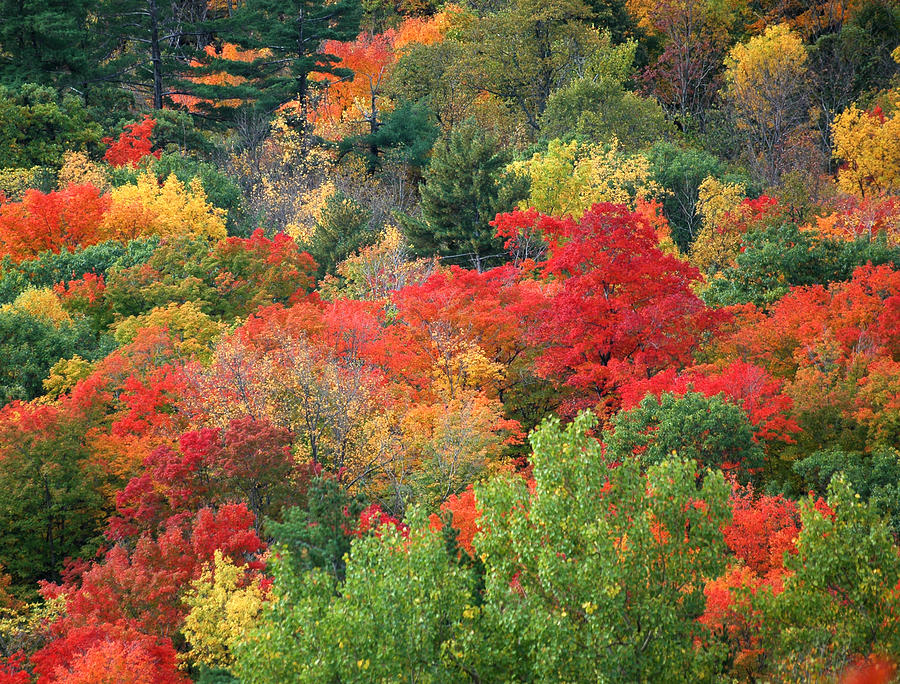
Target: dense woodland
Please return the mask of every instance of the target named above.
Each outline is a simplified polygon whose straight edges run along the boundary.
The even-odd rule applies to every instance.
[[[0,683],[375,682],[889,682],[900,659],[900,8],[891,0],[463,0],[457,5],[418,0],[0,0],[0,606]]]

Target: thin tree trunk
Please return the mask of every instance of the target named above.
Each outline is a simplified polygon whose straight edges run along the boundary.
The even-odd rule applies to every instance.
[[[151,57],[153,72],[153,108],[156,110],[162,109],[163,79],[161,51],[159,37],[159,16],[157,4],[157,0],[149,0],[148,5],[151,28]]]

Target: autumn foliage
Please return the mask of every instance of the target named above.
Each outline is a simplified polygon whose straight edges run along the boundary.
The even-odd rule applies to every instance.
[[[63,249],[74,249],[79,246],[92,244],[100,240],[100,225],[110,206],[110,198],[91,185],[73,185],[61,190],[44,194],[36,190],[28,190],[21,202],[0,204],[0,244],[4,253],[19,261],[35,257],[47,250],[58,252]]]
[[[113,167],[129,166],[136,167],[147,156],[160,157],[160,151],[152,151],[153,144],[151,138],[157,121],[147,115],[142,121],[125,125],[125,130],[118,139],[104,138],[103,142],[109,146],[103,157]]]
[[[117,3],[6,3],[0,29],[0,684],[249,682],[676,681],[886,683],[898,677],[900,631],[900,9],[890,1],[530,0],[439,5],[426,1],[274,0]]]
[[[627,211],[622,205],[596,204],[578,220],[553,218],[533,211],[519,211],[496,218],[498,232],[508,234],[537,228],[547,238],[551,255],[539,268],[543,277],[560,283],[549,287],[548,311],[530,334],[536,343],[547,346],[535,365],[539,372],[577,389],[582,394],[576,405],[615,405],[615,393],[626,380],[687,362],[701,334],[713,326],[720,315],[707,309],[689,287],[700,274],[685,262],[660,250],[655,231],[644,216]]]

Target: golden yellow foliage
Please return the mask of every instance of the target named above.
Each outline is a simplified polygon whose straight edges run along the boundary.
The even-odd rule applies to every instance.
[[[69,359],[62,359],[52,366],[49,372],[49,376],[42,382],[48,399],[55,400],[70,390],[81,380],[89,376],[96,364],[84,360],[78,354]]]
[[[199,179],[193,179],[186,188],[172,173],[161,186],[151,172],[145,172],[139,176],[136,184],[123,185],[110,191],[111,205],[102,222],[100,233],[106,239],[130,240],[144,236],[179,237],[186,236],[219,239],[226,237],[225,212],[212,206],[208,201]]]
[[[100,164],[93,161],[83,152],[70,151],[64,154],[64,163],[58,175],[57,185],[61,190],[71,184],[90,184],[103,191],[108,190],[109,182],[107,176]]]
[[[490,360],[478,345],[470,341],[458,340],[442,346],[443,355],[438,358],[432,371],[433,382],[432,389],[437,396],[448,401],[453,399],[462,392],[484,390],[496,396],[496,388],[505,375],[505,367],[501,364]]]
[[[432,381],[428,392],[371,416],[364,426],[365,450],[375,467],[366,485],[369,494],[435,507],[450,494],[458,492],[483,472],[500,470],[508,465],[504,458],[505,448],[510,439],[519,437],[519,423],[506,419],[497,389],[507,371],[503,365],[489,359],[477,344],[461,340],[447,340],[438,346],[436,360],[431,370]]]
[[[35,188],[38,184],[39,178],[44,170],[42,167],[34,167],[30,168],[4,168],[0,169],[0,198],[4,197],[9,201],[16,201],[21,200],[27,189]]]
[[[519,426],[504,418],[502,404],[497,398],[489,398],[482,392],[467,390],[448,401],[441,401],[431,404],[418,403],[407,408],[400,421],[401,436],[399,442],[407,469],[407,488],[411,491],[406,495],[427,506],[436,506],[449,495],[461,491],[466,485],[486,471],[498,472],[504,468],[503,456],[508,432],[513,431]],[[397,465],[392,462],[385,466],[390,473]]]
[[[191,648],[186,658],[213,668],[227,668],[235,662],[232,650],[252,627],[264,604],[264,594],[258,577],[250,579],[245,567],[238,567],[217,549],[211,568],[206,569],[199,579],[195,581],[183,600],[191,609],[185,620],[183,632]]]
[[[3,305],[0,310],[25,313],[35,318],[49,322],[58,327],[63,323],[72,321],[70,315],[63,307],[60,299],[57,294],[48,288],[35,289],[31,288],[24,291],[10,304]]]
[[[47,600],[16,606],[0,606],[0,640],[12,651],[23,649],[29,649],[33,650],[43,645],[48,625],[53,624],[66,613],[66,596],[62,595]]]
[[[544,213],[556,216],[572,215],[579,216],[594,203],[601,202],[621,203],[634,207],[635,200],[663,194],[662,188],[653,180],[649,161],[642,155],[627,156],[621,153],[617,140],[605,147],[553,140],[545,153],[535,153],[530,160],[511,163],[510,169],[529,178],[531,184],[529,197],[521,203],[522,208],[532,207]]]
[[[114,329],[114,336],[119,345],[126,345],[132,342],[140,329],[154,327],[167,329],[174,342],[174,350],[184,358],[209,359],[214,342],[224,330],[225,325],[214,321],[194,302],[179,303],[171,302],[165,307],[156,307],[146,314],[126,318],[117,323]]]
[[[245,3],[244,0],[207,0],[207,7],[210,11],[219,12],[228,12],[229,17],[234,10],[239,8]]]
[[[391,293],[409,285],[414,285],[423,282],[438,269],[438,260],[425,258],[411,259],[402,233],[396,226],[389,224],[383,230],[377,243],[363,248],[337,265],[338,279],[328,274],[320,284],[319,292],[326,299],[348,298],[352,299],[381,300],[387,298]]]
[[[746,197],[746,186],[741,183],[729,183],[720,181],[712,177],[708,177],[700,185],[698,189],[698,212],[701,216],[704,225],[720,225],[728,213],[734,211]]]
[[[295,197],[296,204],[284,227],[284,232],[294,239],[298,244],[305,245],[309,244],[314,237],[316,226],[319,222],[328,201],[336,192],[335,184],[329,180]],[[264,195],[269,196],[275,201],[274,195],[279,191],[278,186],[265,177],[261,179]]]
[[[725,61],[725,95],[736,115],[737,128],[743,133],[748,143],[752,162],[770,183],[778,182],[782,172],[791,165],[791,142],[809,121],[807,54],[802,38],[784,23],[766,28],[765,33],[733,47]]]
[[[896,112],[889,118],[878,108],[871,112],[858,109],[854,104],[836,117],[832,126],[834,157],[845,162],[838,171],[837,178],[839,187],[845,192],[863,197],[877,194],[893,192],[900,188],[900,115]]]
[[[722,182],[709,176],[699,187],[698,210],[703,220],[703,226],[691,248],[690,261],[703,272],[714,272],[732,263],[740,249],[742,234],[735,225],[731,231],[725,219],[728,214],[737,210],[745,196],[745,188],[742,184]]]
[[[282,110],[277,113],[270,124],[270,134],[265,144],[267,154],[278,155],[282,163],[291,163],[304,156],[309,151],[308,146],[298,129],[290,120],[294,115],[286,105]]]
[[[780,109],[786,105],[785,98],[791,97],[802,84],[802,79],[806,72],[807,54],[801,37],[790,29],[786,23],[768,27],[763,35],[754,37],[745,43],[739,43],[733,47],[725,61],[727,93],[734,101],[740,114],[739,125],[749,126],[749,120],[772,127],[777,126]]]

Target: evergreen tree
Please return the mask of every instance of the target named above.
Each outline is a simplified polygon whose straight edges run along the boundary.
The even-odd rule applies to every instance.
[[[207,95],[227,93],[227,97],[254,100],[263,110],[270,111],[291,100],[297,101],[300,113],[306,110],[313,84],[308,77],[311,73],[347,76],[349,72],[339,67],[340,58],[322,51],[323,43],[328,40],[347,41],[355,38],[359,30],[362,6],[359,0],[339,0],[327,3],[320,0],[249,0],[220,25],[223,37],[244,49],[257,51],[259,56],[253,61],[214,60],[206,68],[212,72],[224,70],[243,79],[243,83],[211,89]],[[306,121],[301,114],[296,120]]]
[[[103,39],[95,46],[103,65],[95,72],[94,81],[124,88],[147,96],[153,109],[162,109],[167,98],[184,90],[183,76],[188,69],[191,60],[212,38],[212,27],[205,3],[198,3],[194,0],[174,0],[170,3],[159,0],[105,0],[96,14]]]
[[[383,120],[373,120],[369,134],[348,136],[339,142],[339,148],[342,155],[350,153],[357,155],[365,161],[368,170],[373,173],[381,167],[384,159],[401,163],[418,172],[428,162],[428,155],[438,135],[438,129],[432,121],[427,107],[421,103],[413,103],[406,101],[388,113]]]
[[[526,195],[525,180],[505,171],[509,157],[499,149],[497,140],[483,131],[475,122],[470,120],[453,129],[448,136],[437,141],[421,190],[422,221],[407,221],[407,235],[419,253],[447,256],[470,256],[477,268],[481,268],[485,257],[502,252],[502,245],[490,223],[498,213],[512,208],[517,200]]]
[[[327,274],[334,274],[337,265],[355,251],[374,242],[377,236],[371,225],[372,213],[357,202],[338,191],[327,199],[315,228],[315,232],[309,246],[309,251],[318,266],[318,275],[319,280]]]
[[[91,65],[88,45],[92,37],[88,27],[88,11],[91,4],[88,0],[0,0],[0,83],[17,85],[23,82],[50,84],[79,82]]]

